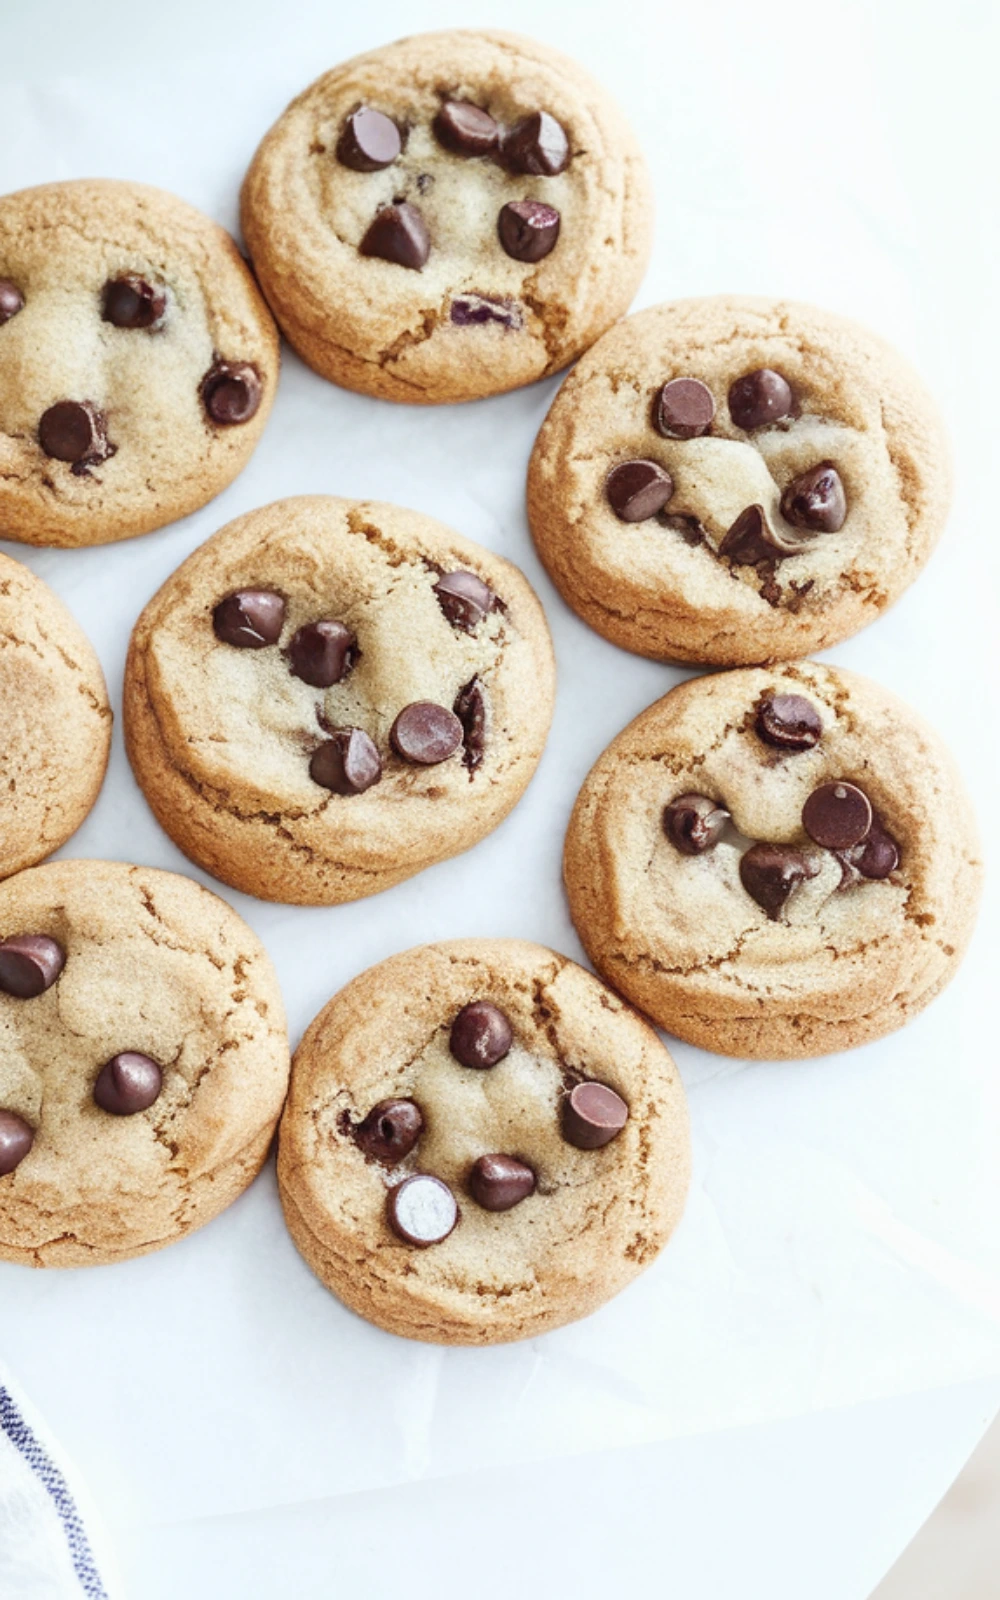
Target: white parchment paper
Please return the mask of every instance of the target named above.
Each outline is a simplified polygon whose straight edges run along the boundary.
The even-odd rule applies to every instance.
[[[312,1278],[285,1234],[270,1166],[241,1202],[202,1232],[156,1256],[110,1268],[35,1273],[0,1264],[0,1349],[101,1495],[145,1521],[170,1521],[327,1496],[418,1477],[708,1430],[947,1383],[1000,1371],[1000,1192],[993,995],[998,964],[995,906],[953,988],[903,1033],[849,1055],[801,1064],[748,1066],[677,1046],[694,1118],[695,1176],[688,1212],[671,1248],[635,1286],[588,1321],[525,1345],[449,1352],[396,1340],[354,1318]],[[675,15],[649,51],[587,19],[586,8],[513,4],[504,19],[572,49],[627,102],[657,179],[659,242],[639,303],[725,289],[795,294],[866,319],[909,352],[938,391],[956,435],[960,493],[946,540],[927,574],[893,614],[830,657],[881,678],[945,728],[986,815],[996,798],[996,529],[976,521],[991,476],[991,384],[981,380],[961,295],[947,293],[950,241],[931,226],[872,79],[838,73],[838,56],[860,42],[831,33],[823,82],[849,86],[834,123],[815,115],[815,84],[789,78],[779,116],[744,120],[756,52],[779,47],[763,35],[739,46],[713,35],[702,8]],[[287,353],[274,416],[250,468],[213,506],[163,532],[110,548],[52,553],[5,544],[65,597],[100,652],[117,711],[128,632],[144,602],[186,554],[234,515],[282,495],[322,491],[395,500],[434,515],[521,564],[544,597],[556,641],[561,681],[555,725],[539,774],[517,812],[478,849],[366,903],[320,911],[262,905],[221,888],[189,865],[157,828],[132,780],[117,729],[110,773],[95,811],[65,853],[128,859],[190,873],[226,895],[268,943],[284,988],[294,1041],[333,992],[361,969],[410,944],[459,935],[524,935],[581,956],[562,898],[559,867],[564,828],[578,785],[611,736],[683,674],[614,650],[571,616],[542,575],[523,518],[523,478],[532,440],[558,384],[465,407],[424,410],[372,402],[325,385]],[[312,28],[252,32],[217,59],[150,65],[141,76],[73,79],[0,90],[0,192],[65,176],[120,175],[169,187],[235,228],[238,183],[258,139],[292,94],[333,61],[417,24],[460,20],[445,6],[385,5],[373,20],[312,8]]]

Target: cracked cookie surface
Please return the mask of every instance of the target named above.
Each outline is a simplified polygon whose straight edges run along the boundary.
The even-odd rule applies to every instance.
[[[725,296],[668,303],[634,315],[606,334],[566,379],[539,433],[529,468],[528,513],[539,554],[570,607],[613,643],[654,658],[727,665],[791,659],[831,645],[876,619],[918,575],[941,531],[950,495],[949,456],[936,411],[915,374],[893,350],[858,324],[804,304],[761,298]],[[767,543],[763,547],[736,524],[758,507]],[[609,475],[630,460],[645,467],[645,481],[611,482]],[[741,384],[764,371],[773,390]],[[805,481],[820,466],[828,470],[825,483]]]
[[[115,863],[73,860],[36,867],[0,885],[0,940],[34,937],[58,944],[65,962],[45,990],[27,999],[2,987],[11,977],[0,961],[0,1177],[0,1257],[25,1264],[66,1266],[117,1261],[167,1245],[208,1221],[246,1189],[265,1159],[286,1091],[289,1055],[282,1000],[268,956],[250,929],[225,903],[189,879],[161,871]],[[111,1114],[95,1101],[95,1087],[105,1065],[121,1052],[141,1052],[160,1066],[163,1084],[153,1104],[132,1114]],[[13,1170],[5,1170],[4,1133],[21,1125],[34,1140]]]
[[[563,55],[513,33],[457,31],[407,38],[338,66],[298,96],[264,139],[243,185],[242,226],[261,286],[291,344],[318,373],[343,386],[397,401],[433,403],[471,399],[517,387],[563,368],[627,310],[647,263],[651,234],[651,194],[642,156],[620,112],[597,84]],[[569,148],[521,153],[512,164],[499,147],[473,154],[485,141],[474,131],[461,153],[434,128],[443,106],[457,103],[468,120],[470,104],[495,122],[501,139],[533,115],[544,112],[556,147],[564,130]],[[376,112],[399,129],[385,148],[346,152],[364,171],[342,161],[346,125],[359,109]],[[500,210],[529,200],[557,210],[558,238],[551,246],[552,218],[539,230],[532,216],[510,214],[513,257],[500,239]],[[396,250],[392,260],[360,251],[377,214],[402,204],[408,223],[393,242],[367,240],[365,249]]]
[[[536,768],[548,730],[554,698],[554,661],[545,617],[535,594],[518,568],[421,514],[381,503],[304,496],[253,511],[220,531],[184,563],[147,606],[134,630],[126,672],[124,712],[127,747],[136,775],[160,823],[193,861],[251,895],[292,903],[331,904],[376,892],[477,843],[515,806]],[[217,609],[227,596],[270,594],[276,628],[270,646],[241,648],[220,637]],[[345,639],[323,687],[298,675],[324,676],[298,657],[298,641],[323,620],[333,624],[330,640]],[[356,792],[335,792],[349,758],[330,749],[338,738],[355,735]],[[437,591],[447,577],[461,579],[486,605]],[[427,705],[442,727],[427,725]],[[443,746],[429,737],[444,729]]]
[[[67,609],[42,580],[21,564],[0,554],[0,749],[3,753],[4,786],[0,798],[0,878],[39,862],[63,844],[77,829],[94,804],[104,778],[111,737],[112,718],[103,673],[92,647]]]
[[[227,486],[246,464],[260,436],[273,400],[278,377],[278,340],[272,318],[233,240],[222,228],[176,197],[148,186],[105,180],[84,180],[39,186],[0,198],[0,311],[0,528],[7,537],[31,544],[72,546],[106,543],[156,529],[200,507]]]
[[[289,1100],[281,1124],[278,1170],[282,1201],[293,1240],[314,1272],[351,1308],[395,1334],[446,1344],[486,1344],[532,1336],[594,1311],[651,1262],[679,1222],[689,1182],[689,1137],[685,1097],[676,1068],[652,1029],[586,970],[546,948],[516,940],[465,940],[412,949],[371,968],[344,988],[314,1020],[295,1055]],[[419,1172],[447,1186],[457,1203],[458,1222],[442,1241],[416,1248],[387,1221],[394,1194]],[[620,1131],[600,1148],[580,1148],[563,1136],[566,1095],[581,1079],[602,1082],[624,1100],[629,1115]],[[485,1000],[509,1021],[509,1048],[495,1064],[462,1065],[452,1026],[462,1009]],[[391,1097],[417,1106],[423,1124],[403,1158],[381,1159],[364,1146],[363,1120]],[[496,1153],[514,1158],[535,1177],[532,1190],[502,1210],[473,1181],[477,1162]]]
[[[901,701],[858,674],[802,662],[771,669],[734,670],[685,682],[638,717],[601,755],[580,792],[567,834],[564,867],[573,919],[589,955],[605,978],[667,1030],[710,1051],[758,1058],[805,1057],[847,1048],[896,1030],[933,998],[954,974],[973,928],[982,872],[974,820],[959,778],[939,738]],[[882,863],[865,860],[856,846],[841,854],[816,844],[815,794],[829,785],[867,796],[873,821],[892,846]],[[683,829],[669,837],[671,803],[703,796],[730,815],[686,847]],[[770,742],[784,736],[770,711],[786,695],[807,703],[797,724],[786,719],[791,748]],[[751,847],[770,846],[755,874],[746,865]]]

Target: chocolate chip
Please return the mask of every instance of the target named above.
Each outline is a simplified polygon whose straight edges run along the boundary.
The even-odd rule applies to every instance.
[[[464,156],[479,156],[489,154],[497,148],[500,130],[494,119],[483,109],[467,101],[447,101],[442,106],[434,120],[433,127],[438,140],[453,153]]]
[[[108,458],[114,452],[108,441],[106,419],[102,411],[91,401],[66,401],[57,402],[42,415],[39,425],[39,442],[45,454],[51,458],[72,464],[75,471],[83,470]]]
[[[699,855],[714,848],[730,818],[730,812],[709,797],[695,793],[687,793],[673,800],[664,809],[662,823],[665,834],[680,852],[689,855]]]
[[[445,616],[450,623],[468,633],[473,633],[485,614],[492,609],[495,598],[493,592],[484,581],[475,574],[464,570],[457,570],[443,575],[433,587]]]
[[[534,263],[544,258],[554,249],[559,236],[561,221],[559,212],[553,207],[536,200],[528,200],[507,202],[501,209],[498,218],[498,235],[504,251],[513,259],[528,263]]]
[[[434,702],[420,701],[409,704],[399,713],[390,731],[390,741],[394,750],[403,759],[416,765],[435,765],[448,759],[463,743],[463,726],[457,715]]]
[[[50,988],[59,976],[65,964],[65,951],[56,940],[46,935],[15,935],[0,942],[0,990],[12,996],[22,999],[34,998]]]
[[[334,730],[331,738],[318,747],[310,761],[310,775],[314,782],[340,795],[354,795],[365,791],[380,781],[382,774],[382,762],[378,750],[367,733],[360,729],[346,727]]]
[[[605,494],[614,513],[622,521],[632,524],[654,516],[663,509],[673,494],[673,482],[669,474],[655,462],[643,458],[621,463],[610,472],[605,482]]]
[[[748,507],[738,516],[719,545],[719,554],[732,560],[735,564],[753,566],[766,562],[778,561],[801,551],[802,545],[782,538],[770,525],[763,507],[757,503]]]
[[[103,292],[103,320],[123,329],[150,329],[162,319],[166,306],[165,291],[134,274],[126,274],[106,283]]]
[[[469,293],[452,300],[450,311],[450,321],[457,326],[469,326],[496,323],[511,329],[520,329],[523,325],[523,316],[520,306],[511,299],[477,295]]]
[[[217,357],[201,382],[200,391],[203,403],[210,418],[216,423],[223,426],[241,425],[251,420],[258,410],[262,392],[261,378],[255,367],[248,363],[224,360]]]
[[[569,140],[561,124],[546,111],[538,111],[522,119],[508,132],[503,142],[503,156],[510,169],[515,172],[540,176],[553,176],[559,174],[568,166],[570,158]]]
[[[0,326],[2,326],[14,317],[24,306],[24,297],[17,285],[8,279],[0,278]]]
[[[562,1130],[564,1139],[576,1148],[590,1150],[601,1148],[617,1136],[625,1125],[629,1114],[627,1103],[609,1086],[596,1081],[586,1081],[576,1085],[563,1103]]]
[[[421,270],[430,254],[430,236],[425,222],[419,210],[406,201],[382,207],[371,223],[359,246],[360,254],[371,257],[377,257],[411,270]]]
[[[734,424],[746,432],[785,420],[793,414],[795,407],[792,391],[786,379],[776,371],[765,367],[751,371],[733,382],[728,393],[729,411]]]
[[[159,1097],[162,1087],[162,1069],[152,1058],[140,1052],[126,1051],[116,1055],[104,1065],[97,1078],[93,1093],[94,1102],[102,1109],[115,1116],[129,1116],[148,1109]]]
[[[850,782],[830,782],[819,787],[810,794],[803,807],[802,822],[807,834],[821,847],[836,851],[846,850],[865,839],[872,825],[873,815],[871,804],[862,790]]]
[[[803,696],[792,694],[764,695],[758,705],[755,726],[757,734],[765,743],[780,749],[799,752],[815,747],[822,735],[822,721],[813,704]]]
[[[343,680],[353,668],[359,656],[356,637],[350,628],[338,621],[324,619],[300,627],[293,636],[288,647],[291,673],[313,687],[326,688]]]
[[[534,1192],[536,1185],[535,1174],[531,1167],[514,1157],[503,1154],[489,1154],[480,1157],[474,1164],[469,1175],[468,1185],[471,1196],[483,1209],[493,1212],[506,1212]]]
[[[452,708],[463,726],[463,764],[471,771],[478,769],[484,759],[486,740],[486,711],[485,694],[477,676],[460,689]]]
[[[489,1001],[479,1000],[466,1004],[456,1015],[450,1031],[449,1046],[452,1054],[459,1063],[470,1068],[485,1069],[492,1068],[508,1054],[513,1042],[513,1029],[506,1014]]]
[[[653,409],[653,421],[657,431],[665,437],[686,440],[701,436],[708,432],[715,415],[715,404],[713,394],[700,379],[678,378],[664,384],[656,396]]]
[[[880,880],[889,876],[899,864],[900,854],[898,845],[876,816],[866,837],[856,845],[837,853],[846,876],[855,882],[859,876],[869,879]]]
[[[336,156],[340,163],[355,171],[372,172],[388,167],[399,155],[402,147],[400,132],[395,122],[382,112],[362,106],[352,113],[345,121],[336,148]]]
[[[412,1099],[388,1099],[376,1105],[352,1132],[355,1142],[366,1155],[386,1165],[392,1166],[404,1159],[416,1145],[424,1125],[424,1119],[418,1106]]]
[[[740,862],[740,877],[744,888],[771,920],[777,920],[781,910],[795,889],[805,881],[815,876],[819,869],[803,852],[793,847],[759,842],[746,851]]]
[[[422,1248],[441,1242],[452,1232],[458,1221],[458,1207],[454,1196],[446,1184],[429,1174],[414,1174],[390,1191],[387,1201],[387,1211],[389,1223],[398,1236],[408,1243]]]
[[[833,462],[825,461],[791,481],[783,492],[780,504],[781,514],[790,524],[798,528],[815,532],[837,532],[843,527],[847,511],[846,497],[842,481]]]
[[[14,1112],[0,1109],[0,1177],[4,1177],[14,1171],[30,1152],[34,1142],[34,1132],[28,1123]]]
[[[213,612],[213,629],[220,641],[238,648],[261,649],[275,644],[279,638],[284,621],[286,605],[283,597],[272,591],[246,589],[233,592],[216,605]]]

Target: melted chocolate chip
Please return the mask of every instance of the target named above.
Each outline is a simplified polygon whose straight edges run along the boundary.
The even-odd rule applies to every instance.
[[[880,880],[889,876],[899,864],[900,856],[898,844],[884,828],[879,818],[875,816],[868,834],[861,842],[843,851],[836,852],[840,861],[845,880],[854,881],[861,877],[873,880]],[[848,886],[844,880],[841,887]]]
[[[780,912],[791,895],[803,882],[815,876],[819,869],[802,851],[790,846],[759,843],[752,846],[742,857],[740,863],[740,877],[744,888],[771,920],[778,920]]]
[[[459,690],[452,709],[462,725],[464,750],[463,763],[471,772],[480,768],[484,757],[486,742],[486,707],[484,690],[477,676]]]
[[[19,999],[35,998],[51,987],[59,976],[65,964],[66,956],[62,946],[49,935],[14,935],[0,942],[0,990]]]
[[[369,735],[359,728],[345,727],[336,730],[312,755],[309,771],[314,782],[335,793],[346,796],[362,793],[380,781],[383,769],[380,755]]]
[[[455,326],[474,326],[495,323],[516,331],[523,326],[523,316],[520,306],[513,300],[478,295],[469,293],[458,297],[451,302],[450,319]]]
[[[700,855],[714,848],[730,818],[730,812],[706,795],[687,793],[670,802],[664,809],[662,823],[666,836],[681,853],[689,855]]]
[[[792,390],[786,379],[773,369],[761,368],[750,372],[734,381],[729,390],[728,399],[730,415],[734,424],[746,432],[786,420],[794,414],[795,406]]]
[[[769,523],[763,506],[756,504],[748,507],[737,517],[719,545],[719,554],[739,565],[757,566],[765,562],[776,562],[801,551],[801,545],[783,539]]]
[[[712,393],[700,379],[678,378],[664,384],[657,394],[653,408],[653,424],[663,437],[686,440],[701,436],[709,431],[715,414],[715,403]]]
[[[873,821],[873,811],[868,798],[860,788],[853,784],[841,781],[821,785],[809,795],[802,810],[802,823],[809,836],[821,847],[835,851],[845,851],[858,844],[867,837]]]
[[[764,695],[758,705],[755,723],[756,732],[765,743],[783,750],[799,752],[815,747],[822,735],[822,721],[813,704],[803,696],[792,694]]]
[[[566,169],[570,159],[569,141],[561,124],[546,111],[538,111],[523,118],[508,132],[503,141],[503,156],[510,169],[515,172],[540,176],[554,176]]]
[[[477,1000],[467,1004],[457,1014],[450,1029],[449,1046],[452,1054],[459,1063],[469,1068],[484,1069],[492,1068],[508,1054],[513,1042],[513,1029],[505,1013],[489,1001]]]
[[[448,621],[454,626],[468,633],[474,632],[484,615],[493,608],[495,598],[493,592],[484,581],[475,574],[464,570],[457,570],[442,575],[434,587],[441,608]]]
[[[451,757],[463,742],[463,728],[457,714],[433,702],[420,700],[405,707],[396,718],[390,731],[390,742],[397,755],[408,762],[419,765],[436,765]]]
[[[284,598],[274,591],[246,589],[237,591],[227,596],[215,606],[213,613],[213,629],[219,640],[236,648],[261,649],[275,644],[279,638],[284,621],[286,606]]]
[[[418,1106],[412,1099],[389,1099],[378,1103],[353,1130],[354,1140],[364,1154],[388,1166],[396,1165],[408,1155],[416,1145],[424,1125],[424,1119]]]
[[[813,532],[836,532],[842,528],[847,514],[846,496],[840,476],[833,462],[825,461],[794,479],[786,486],[781,498],[780,507],[782,516],[794,527]]]
[[[350,673],[359,657],[356,637],[350,628],[338,621],[325,619],[304,625],[296,631],[287,647],[291,673],[313,687],[326,688],[341,681]]]
[[[609,1086],[596,1081],[586,1081],[576,1085],[563,1103],[562,1126],[563,1137],[570,1145],[583,1150],[595,1150],[606,1145],[620,1133],[628,1119],[629,1111],[627,1103]]]
[[[0,1109],[0,1178],[8,1175],[14,1171],[31,1151],[34,1141],[34,1132],[28,1123],[17,1114],[8,1110]]]
[[[389,1223],[398,1236],[411,1245],[423,1248],[443,1241],[454,1230],[459,1216],[457,1201],[446,1183],[428,1174],[414,1174],[390,1191],[387,1201],[387,1212]]]
[[[102,411],[91,401],[66,401],[57,402],[42,415],[39,425],[39,444],[48,457],[72,464],[73,472],[79,475],[91,466],[107,459],[114,451],[108,440],[106,419]]]
[[[480,156],[490,154],[498,148],[500,133],[498,124],[485,110],[467,101],[445,101],[434,120],[433,126],[436,137],[452,153],[464,156]]]
[[[430,235],[420,211],[408,202],[403,201],[384,207],[376,213],[359,246],[361,255],[379,258],[411,270],[421,270],[428,258],[430,251]]]
[[[561,223],[560,213],[553,207],[537,200],[528,199],[506,203],[500,210],[497,227],[500,242],[507,255],[518,261],[533,263],[545,258],[554,248],[558,240]]]
[[[474,1164],[469,1175],[468,1185],[471,1196],[483,1209],[493,1212],[506,1212],[534,1192],[536,1185],[535,1174],[531,1167],[513,1156],[502,1154],[489,1154],[480,1157]]]
[[[10,279],[0,278],[0,326],[4,325],[23,309],[25,301],[22,293],[15,283]]]
[[[118,1054],[106,1063],[99,1074],[93,1092],[94,1101],[104,1111],[117,1116],[129,1116],[148,1109],[158,1098],[162,1088],[162,1069],[156,1061],[141,1052],[127,1051]]]
[[[362,106],[345,120],[336,148],[337,159],[343,165],[358,172],[372,172],[386,168],[399,156],[402,146],[400,132],[395,122],[382,112]]]
[[[200,391],[203,404],[210,419],[220,426],[242,425],[251,420],[259,408],[262,392],[262,382],[256,368],[249,363],[225,360],[217,357],[201,382]]]
[[[136,274],[126,274],[105,283],[103,293],[102,314],[103,320],[123,329],[150,329],[162,320],[166,307],[166,295],[162,287],[156,287]]]
[[[672,496],[674,485],[669,473],[655,462],[643,458],[621,463],[610,471],[605,482],[605,493],[612,510],[619,519],[628,523],[640,522],[654,516],[662,510]]]

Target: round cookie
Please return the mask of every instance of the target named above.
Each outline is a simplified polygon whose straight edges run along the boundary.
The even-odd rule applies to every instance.
[[[656,1257],[680,1219],[690,1178],[687,1105],[676,1067],[651,1028],[587,971],[555,952],[520,940],[452,941],[409,950],[366,971],[335,996],[309,1027],[294,1058],[290,1093],[281,1124],[278,1176],[285,1217],[296,1246],[321,1280],[353,1310],[393,1333],[444,1344],[488,1344],[533,1336],[587,1314],[618,1292]]]
[[[137,777],[161,825],[192,859],[225,882],[259,897],[292,903],[331,904],[372,894],[474,845],[498,824],[520,798],[541,756],[554,704],[554,661],[544,613],[519,569],[417,512],[377,503],[304,496],[276,503],[235,520],[193,554],[149,603],[135,627],[127,663],[124,702],[126,744]]]
[[[809,306],[781,300],[727,296],[675,302],[637,313],[606,334],[574,369],[557,396],[537,438],[528,475],[528,512],[539,554],[568,604],[609,641],[652,658],[729,665],[791,659],[841,641],[878,617],[918,575],[941,531],[951,493],[948,453],[937,414],[916,376],[888,346],[853,322]]]
[[[225,903],[189,879],[161,871],[115,863],[71,860],[38,867],[0,884],[0,1258],[32,1266],[68,1266],[112,1262],[148,1252],[181,1238],[219,1213],[248,1186],[266,1157],[286,1090],[289,1056],[282,1001],[271,963],[255,935]]]
[[[179,199],[149,186],[101,179],[47,184],[0,198],[0,527],[5,537],[36,545],[75,546],[106,543],[156,529],[202,506],[231,482],[247,462],[264,428],[278,376],[278,340],[270,314],[232,239],[222,228]]]
[[[645,269],[651,241],[651,194],[645,166],[631,132],[605,92],[571,60],[544,46],[510,32],[461,30],[412,36],[349,61],[325,74],[290,105],[258,149],[242,190],[242,226],[261,286],[288,340],[314,371],[345,387],[395,401],[437,403],[479,398],[529,383],[564,367],[627,310]]]
[[[686,681],[638,717],[600,756],[578,796],[566,840],[564,868],[573,920],[592,960],[604,977],[666,1029],[683,1039],[719,1053],[758,1058],[801,1058],[852,1047],[896,1030],[943,989],[961,961],[975,918],[981,875],[975,826],[960,780],[937,736],[908,707],[874,683],[854,673],[802,662],[774,669],[737,670]]]
[[[3,784],[0,793],[0,879],[40,861],[62,845],[75,832],[95,802],[104,777],[110,746],[112,717],[101,667],[90,644],[71,615],[47,585],[27,568],[0,553],[0,748],[3,760]]]

